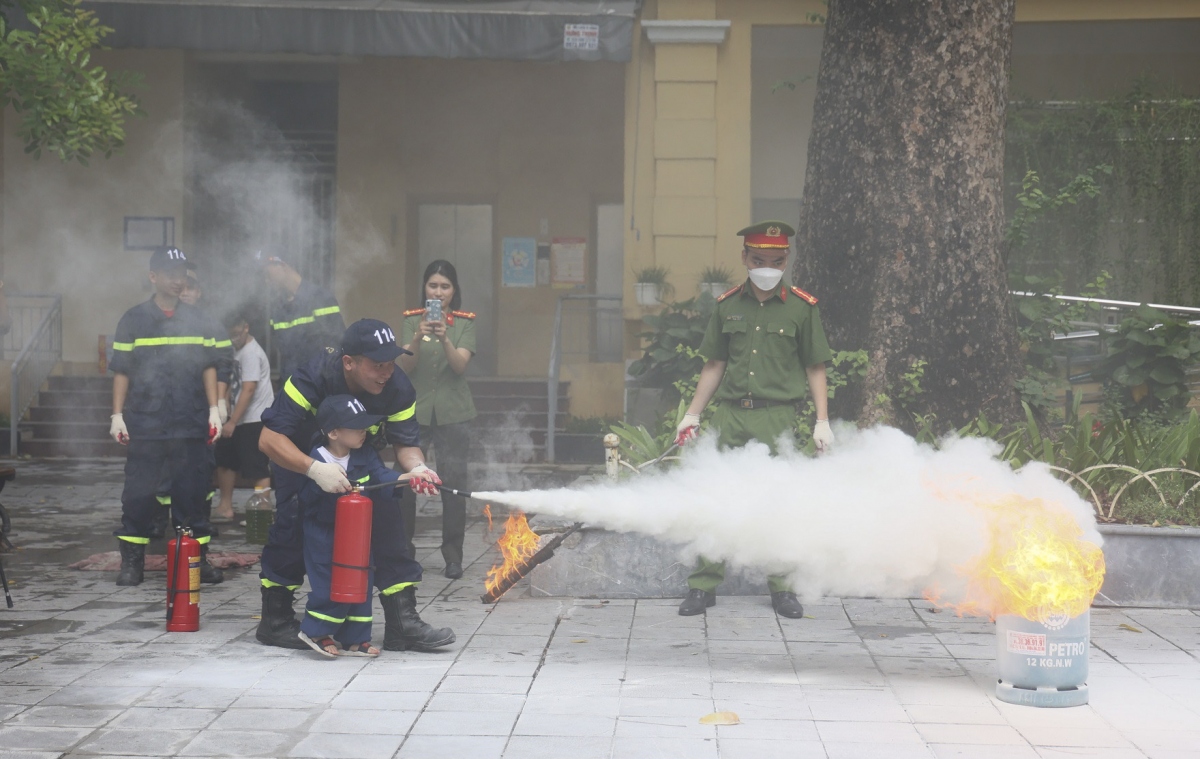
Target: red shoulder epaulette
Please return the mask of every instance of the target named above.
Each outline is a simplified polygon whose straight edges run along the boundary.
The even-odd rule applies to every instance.
[[[738,293],[743,289],[744,285],[745,284],[734,287],[717,297],[717,303],[721,302],[731,296]]]
[[[403,312],[403,316],[407,317],[415,315],[420,315],[425,313],[426,309],[422,308],[418,309],[413,309],[407,310]]]
[[[469,312],[463,311],[455,310],[450,312],[452,316],[466,318],[474,320],[476,318],[476,314],[473,312]]]
[[[814,296],[803,290],[797,287],[793,286],[790,289],[793,293],[804,300],[811,305],[815,305],[818,303],[818,299]]]

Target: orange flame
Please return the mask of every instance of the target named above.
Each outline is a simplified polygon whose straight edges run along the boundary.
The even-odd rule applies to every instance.
[[[1082,538],[1082,530],[1072,515],[1059,505],[1041,500],[1013,496],[1002,501],[978,505],[987,512],[988,548],[968,565],[958,569],[968,582],[962,602],[941,604],[940,589],[926,590],[925,599],[955,610],[959,615],[988,616],[1011,614],[1042,623],[1073,618],[1085,612],[1102,586],[1105,572],[1104,556],[1099,546]]]
[[[490,534],[493,529],[493,519],[490,504],[486,504],[483,510],[483,515],[487,518],[488,526],[487,530]]]
[[[505,523],[505,529],[497,544],[501,554],[501,561],[490,569],[485,580],[485,588],[489,593],[497,589],[503,580],[519,570],[537,551],[540,537],[530,529],[525,514],[519,510],[509,515]]]

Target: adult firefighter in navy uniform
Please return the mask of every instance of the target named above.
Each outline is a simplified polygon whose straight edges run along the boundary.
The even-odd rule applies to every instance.
[[[278,351],[279,362],[277,367],[281,383],[312,358],[327,354],[329,349],[338,350],[345,326],[336,297],[331,291],[306,280],[286,261],[278,255],[269,255],[260,251],[255,257],[263,266],[266,279],[281,298],[271,305],[270,321],[272,346]]]
[[[335,463],[316,461],[307,454],[319,432],[315,412],[325,398],[334,395],[352,395],[362,403],[368,413],[384,417],[383,425],[369,428],[368,446],[381,438],[392,444],[400,470],[414,475],[409,484],[415,491],[436,495],[439,478],[425,464],[419,444],[419,426],[415,413],[416,393],[407,376],[396,368],[395,359],[403,353],[386,322],[365,318],[346,328],[339,350],[311,360],[291,373],[270,409],[263,412],[259,448],[271,459],[277,498],[276,517],[261,557],[262,617],[255,637],[264,644],[288,648],[307,648],[298,636],[299,626],[293,611],[294,594],[304,580],[302,521],[296,496],[308,477],[329,494],[348,492],[351,486],[343,469]],[[384,649],[429,651],[454,642],[455,634],[448,628],[435,628],[422,621],[416,610],[415,590],[423,571],[408,550],[401,510],[395,498],[377,494],[372,541],[376,583],[385,615]]]
[[[125,469],[121,527],[116,530],[122,560],[117,585],[139,585],[143,579],[145,552],[154,528],[157,489],[165,474],[169,476],[172,510],[176,523],[190,529],[201,546],[201,575],[211,583],[216,572],[206,559],[212,531],[205,503],[211,476],[207,448],[218,436],[217,382],[218,344],[226,339],[203,312],[179,300],[186,278],[186,257],[177,248],[162,248],[151,254],[150,279],[156,289],[153,298],[128,310],[121,318],[114,336],[112,368],[114,376],[110,435],[129,448]]]

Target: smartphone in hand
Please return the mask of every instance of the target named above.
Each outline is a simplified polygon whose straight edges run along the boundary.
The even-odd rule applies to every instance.
[[[427,299],[425,305],[426,309],[425,318],[426,321],[435,321],[439,322],[444,321],[444,316],[442,308],[442,301],[439,299]]]

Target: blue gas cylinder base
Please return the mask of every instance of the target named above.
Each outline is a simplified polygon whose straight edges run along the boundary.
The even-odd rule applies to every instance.
[[[1007,703],[1038,707],[1068,707],[1079,706],[1087,704],[1089,699],[1088,686],[1084,684],[1068,689],[1062,689],[1044,686],[1036,689],[1018,687],[999,679],[996,688],[996,695],[999,700]]]

